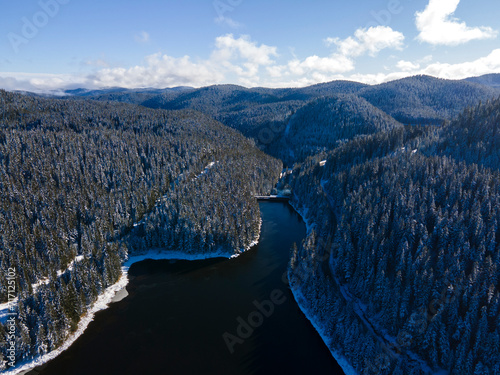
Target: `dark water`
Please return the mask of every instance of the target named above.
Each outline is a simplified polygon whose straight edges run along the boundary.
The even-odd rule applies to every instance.
[[[90,375],[207,374],[224,375],[259,374],[343,374],[319,336],[298,308],[287,285],[283,280],[290,248],[293,242],[299,243],[305,237],[305,226],[294,210],[287,203],[261,202],[263,224],[261,242],[252,250],[233,260],[220,259],[201,261],[146,261],[134,264],[129,273],[128,297],[120,302],[112,304],[109,309],[98,313],[84,334],[65,352],[48,364],[34,370],[31,374],[56,375]],[[240,338],[237,329],[241,321],[248,322],[250,316],[253,326],[240,327]],[[225,332],[234,352],[231,354],[223,336]]]

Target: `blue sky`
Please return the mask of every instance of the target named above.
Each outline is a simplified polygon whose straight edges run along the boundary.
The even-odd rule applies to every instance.
[[[287,0],[59,0],[22,0],[2,3],[0,15],[0,87],[11,90],[16,89],[40,91],[80,87],[94,88],[111,87],[168,87],[184,85],[197,87],[220,83],[232,83],[250,87],[258,86],[279,87],[302,86],[338,79],[347,79],[370,83],[377,83],[417,74],[427,74],[444,78],[458,79],[489,73],[500,73],[500,1],[494,0],[311,0],[307,1]]]

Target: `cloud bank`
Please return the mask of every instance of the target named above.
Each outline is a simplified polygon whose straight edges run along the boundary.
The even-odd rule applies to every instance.
[[[18,90],[43,92],[81,87],[92,89],[111,87],[138,88],[160,88],[180,86],[200,87],[219,83],[234,83],[249,87],[261,86],[274,87],[299,87],[332,80],[345,79],[371,84],[375,84],[418,74],[426,74],[441,78],[459,79],[491,73],[500,73],[500,49],[495,49],[486,56],[472,60],[453,64],[436,61],[430,55],[415,61],[400,60],[387,67],[387,72],[375,74],[356,74],[356,61],[362,56],[373,57],[385,50],[402,50],[404,46],[404,35],[385,26],[358,29],[352,36],[343,39],[329,38],[324,42],[332,48],[331,54],[326,56],[313,55],[301,59],[294,56],[283,64],[277,61],[280,57],[277,47],[259,43],[246,36],[235,37],[232,33],[216,37],[212,51],[207,59],[197,59],[190,56],[175,57],[160,53],[153,54],[145,58],[142,64],[131,67],[111,67],[102,61],[91,63],[95,70],[92,74],[80,75],[35,74],[17,73],[0,73],[0,87],[9,90]]]

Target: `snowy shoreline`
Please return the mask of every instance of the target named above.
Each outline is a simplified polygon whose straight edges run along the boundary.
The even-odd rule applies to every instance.
[[[254,240],[239,253],[235,254],[219,251],[213,253],[199,254],[189,254],[179,251],[163,251],[160,249],[153,249],[143,254],[130,256],[122,266],[122,275],[118,281],[106,289],[97,299],[92,306],[82,318],[78,324],[77,330],[68,337],[60,347],[48,353],[24,363],[20,363],[18,367],[2,372],[3,375],[22,375],[32,371],[35,367],[40,366],[54,359],[68,348],[84,333],[88,326],[94,319],[96,313],[103,310],[107,309],[111,303],[119,302],[128,295],[126,288],[129,282],[128,276],[128,272],[132,264],[147,260],[186,260],[191,261],[204,260],[218,258],[233,259],[248,251],[259,243],[263,219],[259,218],[259,228],[258,233]]]
[[[346,375],[358,375],[356,371],[342,354],[338,352],[331,349],[328,344],[329,339],[326,331],[315,318],[314,314],[305,307],[306,298],[299,289],[289,285],[295,300],[300,309],[305,316],[313,326],[320,336],[323,341],[338,364],[342,369]]]
[[[334,358],[346,375],[357,375],[355,370],[345,357],[340,353],[331,349],[328,344],[329,338],[325,330],[320,325],[312,311],[307,308],[305,303],[306,299],[302,292],[299,288],[293,287],[291,282],[290,284],[290,288],[297,304],[302,312],[310,322],[318,333]],[[317,225],[309,221],[307,217],[308,208],[299,209],[291,199],[289,203],[300,216],[306,225],[307,235],[309,234],[311,230]]]

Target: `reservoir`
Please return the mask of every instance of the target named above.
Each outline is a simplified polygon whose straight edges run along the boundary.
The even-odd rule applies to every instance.
[[[262,230],[259,244],[235,259],[217,259],[197,261],[144,261],[133,264],[129,271],[128,297],[97,313],[94,320],[72,346],[55,359],[31,371],[29,375],[89,375],[142,375],[157,374],[164,375],[203,374],[226,375],[265,374],[343,374],[324,343],[298,307],[283,275],[286,271],[291,246],[294,242],[300,244],[307,231],[300,217],[286,202],[259,202],[262,216]]]

